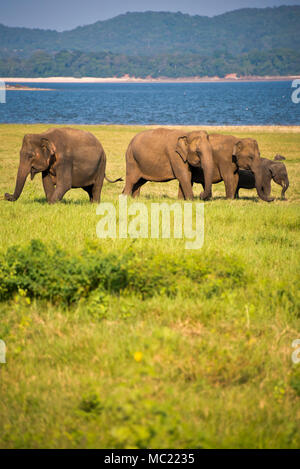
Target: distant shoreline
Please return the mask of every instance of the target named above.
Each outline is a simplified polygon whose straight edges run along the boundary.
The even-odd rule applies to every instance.
[[[48,88],[43,88],[31,87],[20,84],[6,84],[5,89],[6,87],[6,91],[51,91],[54,89]]]
[[[162,128],[175,129],[184,129],[197,130],[200,128],[209,132],[220,132],[224,131],[228,132],[232,131],[233,132],[237,131],[246,133],[253,132],[260,132],[264,131],[270,133],[300,133],[300,125],[280,124],[266,125],[268,124],[254,125],[235,124],[217,125],[213,124],[209,125],[205,124],[197,124],[199,125],[187,124],[176,125],[170,124],[90,124],[66,123],[58,124],[52,121],[45,123],[34,123],[26,122],[22,123],[18,122],[0,122],[0,127],[5,126],[26,126],[36,127],[42,131],[48,126],[59,127],[71,126],[75,128],[101,128],[105,129],[109,127],[117,129],[119,128],[154,129],[164,127]]]
[[[76,78],[74,77],[58,77],[36,78],[8,77],[4,78],[0,78],[0,81],[3,81],[7,83],[219,83],[217,82],[223,83],[230,82],[228,83],[241,82],[259,82],[282,81],[291,81],[300,77],[300,75],[286,76],[267,76],[263,77],[257,76],[237,77],[234,73],[223,78],[217,77],[193,77],[171,78],[162,77],[158,78],[154,78],[148,77],[144,79],[140,78],[130,77],[126,75],[120,78],[114,77],[105,78],[89,77]]]

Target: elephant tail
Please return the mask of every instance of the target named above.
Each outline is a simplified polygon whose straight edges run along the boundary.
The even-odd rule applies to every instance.
[[[104,176],[106,180],[110,183],[115,183],[121,181],[123,181],[123,177],[122,179],[121,177],[114,180],[110,180],[106,175]]]

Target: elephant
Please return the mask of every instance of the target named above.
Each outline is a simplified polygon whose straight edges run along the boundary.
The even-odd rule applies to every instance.
[[[272,160],[265,158],[261,158],[262,172],[263,172],[262,181],[262,189],[265,195],[269,197],[271,190],[271,180],[273,179],[277,184],[281,185],[282,189],[281,195],[281,199],[285,200],[285,193],[289,186],[289,181],[287,172],[286,167],[284,163]],[[250,171],[238,170],[239,180],[236,192],[236,198],[240,197],[239,196],[239,189],[242,188],[251,189],[255,188],[255,179],[254,174]]]
[[[256,140],[249,138],[238,138],[229,135],[213,134],[209,134],[209,140],[213,153],[213,162],[212,183],[218,183],[223,180],[225,184],[226,198],[234,199],[239,178],[238,169],[251,170],[255,176],[255,187],[260,198],[265,201],[270,202],[274,200],[265,194],[262,189],[262,182],[263,172],[262,168],[259,148]],[[191,168],[192,176],[192,182],[199,182],[205,186],[205,182],[201,168]],[[179,186],[178,198],[182,198],[182,192]]]
[[[283,163],[261,157],[262,173],[262,190],[266,197],[270,197],[271,187],[271,181],[272,179],[278,184],[282,186],[281,198],[285,199],[285,193],[289,186],[289,181],[287,171],[285,166]],[[238,183],[235,195],[236,198],[239,198],[239,188],[253,189],[256,188],[255,177],[253,172],[249,170],[242,170],[238,169]],[[202,168],[191,168],[192,172],[192,183],[201,183],[204,187],[204,180]],[[215,167],[213,175],[213,183],[217,183],[220,182],[216,167]],[[182,198],[180,194],[180,188],[179,191],[179,197]]]
[[[169,181],[174,179],[178,179],[184,199],[193,199],[193,193],[191,183],[191,172],[190,167],[202,165],[205,183],[205,189],[200,196],[204,200],[211,198],[212,171],[213,171],[212,151],[207,132],[201,130],[197,131],[174,130],[162,128],[147,130],[138,134],[131,140],[126,153],[126,181],[123,194],[135,197],[139,195],[141,186],[148,181],[164,182]]]
[[[95,136],[88,132],[71,128],[63,128],[52,128],[43,133],[37,134],[26,134],[23,139],[23,143],[20,152],[20,160],[14,194],[5,193],[5,199],[9,201],[16,201],[21,194],[27,177],[30,172],[32,180],[37,173],[41,172],[43,185],[47,201],[51,204],[61,200],[66,192],[72,188],[82,188],[88,193],[91,202],[100,202],[101,191],[104,177],[110,182],[117,182],[121,178],[111,181],[105,176],[106,156],[102,146]]]
[[[287,159],[285,157],[279,154],[276,154],[274,158],[275,161],[279,161]]]

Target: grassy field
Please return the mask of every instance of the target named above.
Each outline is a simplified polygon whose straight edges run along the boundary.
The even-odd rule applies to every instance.
[[[286,201],[279,200],[281,188],[272,182],[272,192],[276,199],[271,205],[258,200],[255,191],[240,190],[241,200],[225,200],[223,183],[213,186],[214,200],[205,203],[205,241],[202,249],[195,251],[184,250],[184,240],[99,240],[96,235],[96,206],[90,205],[87,194],[79,189],[68,192],[61,203],[51,206],[46,204],[40,176],[28,181],[19,200],[13,204],[0,200],[1,226],[0,281],[0,337],[7,345],[7,364],[0,364],[0,448],[92,448],[295,448],[300,447],[300,365],[292,362],[292,341],[300,338],[299,251],[300,205],[300,128],[264,127],[211,128],[211,130],[258,139],[262,156],[272,158],[277,153],[285,155],[290,182]],[[25,133],[44,131],[49,125],[0,125],[0,193],[13,192],[22,137]],[[112,178],[125,176],[124,154],[130,140],[142,127],[118,126],[86,126],[101,140],[107,155],[107,175]],[[173,181],[165,184],[148,183],[142,189],[141,202],[176,200],[177,183]],[[111,184],[104,182],[102,202],[116,202],[124,183]],[[195,186],[195,193],[199,196],[200,186]]]

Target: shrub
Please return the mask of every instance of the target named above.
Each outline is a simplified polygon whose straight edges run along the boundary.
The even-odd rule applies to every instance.
[[[203,295],[208,298],[217,295],[229,288],[236,288],[246,283],[249,279],[245,273],[244,267],[239,260],[220,254],[186,253],[185,255],[168,257],[162,254],[150,252],[145,254],[138,251],[131,251],[118,255],[114,253],[104,254],[98,249],[85,249],[81,254],[73,256],[55,245],[47,246],[39,240],[33,240],[27,247],[12,247],[0,256],[1,263],[0,268],[0,301],[11,298],[14,294],[21,290],[26,292],[27,297],[39,298],[66,305],[76,303],[82,298],[89,298],[90,308],[98,311],[98,305],[102,305],[101,314],[105,314],[105,309],[107,305],[107,294],[121,294],[134,293],[143,299],[159,295],[174,297],[179,294],[186,296]]]

